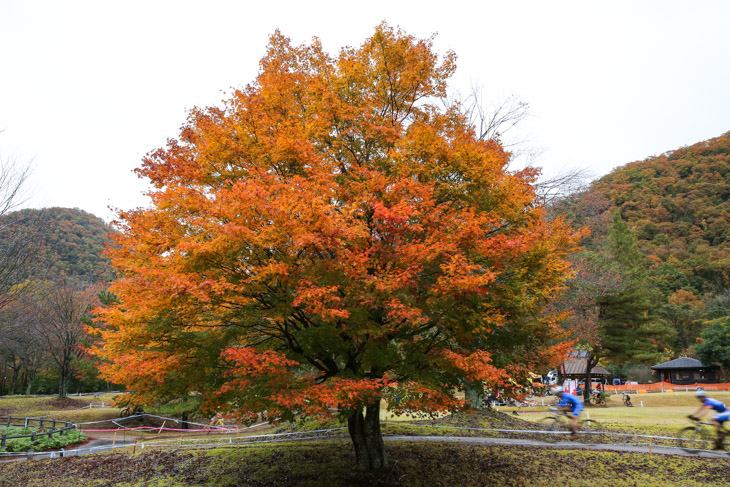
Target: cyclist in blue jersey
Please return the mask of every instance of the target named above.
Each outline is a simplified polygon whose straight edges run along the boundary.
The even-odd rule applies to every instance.
[[[713,410],[717,412],[710,418],[717,431],[717,436],[715,448],[718,449],[723,449],[723,442],[726,432],[722,424],[730,418],[730,411],[721,401],[707,397],[706,393],[702,390],[698,390],[695,395],[703,403],[689,418],[693,420],[699,420],[701,416],[707,414],[709,410]]]
[[[576,396],[565,392],[563,387],[558,386],[551,389],[551,393],[556,396],[561,400],[557,408],[564,413],[569,415],[571,419],[571,434],[574,438],[577,434],[578,428],[578,417],[584,408],[583,402]]]

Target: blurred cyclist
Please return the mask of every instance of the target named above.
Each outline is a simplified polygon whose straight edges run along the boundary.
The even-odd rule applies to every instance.
[[[575,439],[578,429],[578,416],[584,408],[583,402],[576,396],[565,392],[563,387],[558,386],[551,389],[551,393],[559,398],[561,401],[558,406],[557,409],[570,416],[571,420],[570,429],[571,427],[571,436]]]
[[[698,422],[700,417],[708,413],[710,409],[718,412],[710,418],[717,431],[717,435],[715,449],[723,449],[723,442],[724,438],[727,433],[722,424],[730,418],[730,411],[721,401],[707,397],[706,393],[702,390],[698,389],[695,395],[703,403],[689,418]]]

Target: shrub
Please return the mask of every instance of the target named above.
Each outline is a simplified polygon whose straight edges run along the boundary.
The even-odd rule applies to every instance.
[[[39,451],[62,448],[67,445],[82,441],[86,438],[80,430],[71,430],[62,435],[54,433],[50,439],[47,434],[41,436],[37,436],[35,441],[32,441],[30,437],[26,438],[11,439],[6,441],[6,445],[4,449],[0,449],[0,452],[25,452],[30,450]],[[32,434],[33,430],[29,428],[16,428],[17,432],[12,433],[12,435],[28,434]],[[11,435],[11,433],[6,434]]]

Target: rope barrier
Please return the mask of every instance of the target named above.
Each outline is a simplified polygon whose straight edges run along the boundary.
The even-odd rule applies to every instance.
[[[278,433],[222,438],[182,439],[156,440],[123,445],[108,445],[95,447],[45,452],[0,452],[0,456],[32,458],[38,456],[49,456],[53,458],[57,457],[78,455],[84,452],[92,453],[96,450],[100,451],[113,450],[121,448],[140,447],[140,449],[151,448],[182,448],[189,449],[194,448],[233,447],[280,442],[299,441],[316,438],[322,439],[342,437],[338,432],[345,432],[346,427],[296,432]],[[407,426],[440,428],[470,431],[470,430],[515,433],[564,434],[570,434],[566,431],[516,430],[501,429],[419,425],[408,423],[399,423]],[[591,432],[583,431],[585,433],[660,439],[679,440],[679,438],[649,435],[636,435],[621,433],[611,433]],[[650,452],[653,447],[676,450],[685,450],[681,447],[658,445],[648,442],[637,442],[620,444],[626,446],[649,446]],[[695,449],[696,453],[703,452],[714,453],[713,450]],[[603,445],[609,447],[614,444],[608,443]],[[262,425],[267,423],[261,423],[248,428]],[[397,436],[385,434],[385,437]],[[153,429],[160,429],[153,427],[147,427]]]
[[[570,431],[525,430],[496,429],[490,428],[455,427],[451,426],[431,425],[423,425],[408,423],[403,423],[399,422],[394,424],[402,425],[425,428],[432,428],[449,429],[482,431],[516,433],[528,433],[551,434],[570,434]],[[591,434],[613,436],[636,437],[654,439],[679,440],[679,438],[662,436],[625,433],[594,431],[582,431],[581,434]]]
[[[118,429],[80,429],[85,432],[138,431],[151,430],[196,433],[216,431],[223,432],[240,431],[266,425],[269,421],[242,428],[229,428],[213,426],[150,414],[142,413],[123,418],[108,420],[83,422],[77,425],[90,425],[110,422],[116,425]],[[343,432],[346,427],[294,432],[219,438],[154,440],[138,443],[141,448],[150,447],[180,447],[191,448],[211,446],[227,446],[288,441],[298,441],[304,439],[337,437],[334,432]],[[419,428],[432,428],[465,431],[478,431],[500,433],[510,433],[564,435],[570,434],[570,431],[556,431],[448,426],[442,425],[428,425],[398,422],[397,425],[407,426]],[[146,426],[132,427],[125,427],[116,423],[127,420],[143,418],[147,416],[167,421],[202,426],[202,429],[188,429],[163,427]],[[627,433],[594,431],[581,431],[585,435],[603,435],[607,436],[679,441],[679,438],[664,436]],[[71,454],[81,452],[87,452],[92,453],[95,449],[104,450],[123,448],[127,448],[134,445],[108,445],[98,447],[84,448],[73,450],[64,450],[56,453]],[[26,453],[6,452],[0,452],[0,456],[32,456],[53,454],[53,452],[30,452]],[[641,445],[658,446],[665,448],[681,449],[681,447],[658,445],[647,443],[621,443],[625,445]],[[710,450],[698,449],[697,451],[712,451]]]
[[[122,431],[132,431],[147,430],[166,431],[189,432],[203,432],[220,431],[222,432],[239,431],[241,428],[228,428],[222,429],[218,428],[214,429],[213,428],[201,429],[189,429],[177,428],[161,427],[147,426],[131,427],[125,428],[120,426],[118,429],[82,429],[79,431],[88,432],[99,432]]]
[[[88,424],[92,424],[107,423],[112,422],[129,420],[143,417],[145,415],[141,414],[137,414],[122,418],[120,418],[111,419],[96,421],[91,421],[87,422],[77,423],[79,425]]]

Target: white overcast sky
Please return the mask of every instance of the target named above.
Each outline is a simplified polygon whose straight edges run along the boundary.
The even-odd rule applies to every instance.
[[[439,51],[454,50],[458,56],[458,69],[451,88],[466,93],[474,83],[482,86],[485,100],[500,100],[512,94],[530,105],[531,116],[516,135],[544,150],[537,162],[549,175],[570,168],[588,168],[597,177],[620,165],[723,134],[730,130],[730,1],[544,1],[336,1],[102,1],[0,0],[0,159],[34,163],[27,207],[78,207],[110,221],[114,215],[109,206],[125,209],[146,205],[145,184],[132,173],[144,154],[176,136],[190,107],[217,105],[231,87],[241,87],[254,80],[270,34],[278,28],[297,44],[318,36],[333,55],[342,47],[359,45],[382,19],[421,38],[436,33],[435,47]]]

